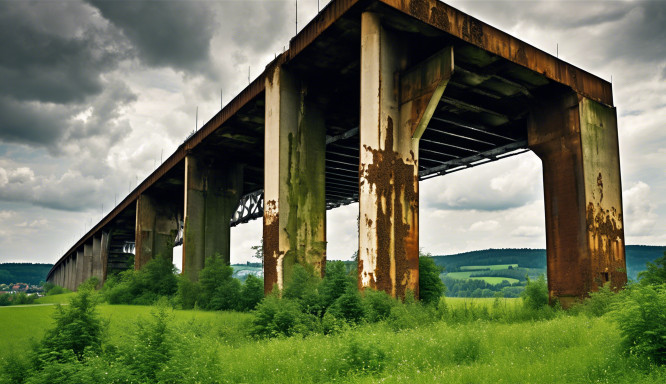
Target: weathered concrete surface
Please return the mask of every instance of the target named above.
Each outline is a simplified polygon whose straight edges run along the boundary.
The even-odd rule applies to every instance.
[[[77,251],[75,266],[76,270],[76,276],[74,281],[73,288],[75,290],[77,289],[79,284],[80,284],[84,281],[85,259],[85,249],[86,245],[84,244],[84,248]]]
[[[609,281],[616,290],[627,282],[625,261],[620,172],[615,109],[573,94],[562,99],[544,101],[541,106],[536,107],[530,117],[528,130],[529,146],[542,160],[543,166],[549,294],[552,300],[557,299],[565,306],[595,290],[601,285]]]
[[[109,232],[102,232],[101,238],[101,242],[100,259],[101,265],[100,286],[106,281],[108,268],[109,248],[110,244],[109,239],[110,241]]]
[[[173,248],[178,229],[178,211],[175,203],[165,198],[156,198],[146,194],[142,194],[137,200],[136,217],[135,258],[135,269],[140,269],[148,262],[152,259],[159,256],[171,260],[173,256]]]
[[[412,291],[418,298],[418,143],[453,71],[452,49],[448,48],[427,60],[408,69],[409,61],[407,44],[397,35],[383,28],[378,15],[365,12],[362,16],[361,47],[361,93],[359,199],[360,218],[359,229],[359,287],[383,290],[395,297],[404,297],[407,291]]]
[[[269,70],[266,79],[265,135],[264,226],[264,271],[265,293],[270,292],[276,283],[280,291],[289,280],[295,263],[304,265],[316,275],[323,276],[325,270],[326,254],[325,223],[326,213],[325,190],[325,158],[326,132],[322,113],[310,98],[307,84],[297,80],[295,75],[277,65]]]
[[[101,285],[103,276],[102,275],[102,237],[100,236],[93,237],[92,250],[92,260],[91,277],[95,277],[99,279]]]
[[[237,207],[242,187],[242,166],[236,163],[215,162],[189,154],[185,160],[185,199],[183,253],[183,273],[195,282],[198,278],[199,272],[204,266],[205,258],[219,253],[227,265],[230,261],[230,219]]]

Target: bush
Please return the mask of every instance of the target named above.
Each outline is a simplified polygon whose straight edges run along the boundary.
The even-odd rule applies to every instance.
[[[390,315],[392,308],[398,304],[398,301],[383,291],[376,291],[372,289],[366,288],[363,293],[364,295],[363,300],[365,308],[365,317],[368,322],[378,322],[387,319]]]
[[[646,270],[639,273],[638,278],[640,279],[640,283],[646,285],[657,285],[666,284],[666,251],[663,256],[657,259],[656,259],[654,263],[648,262]]]
[[[387,355],[379,343],[369,343],[365,340],[358,340],[353,338],[347,342],[343,350],[342,354],[345,365],[345,371],[356,373],[373,373],[380,372],[386,365],[386,359]]]
[[[441,267],[437,266],[432,258],[427,256],[419,256],[419,299],[425,304],[430,304],[437,305],[441,296],[445,293],[446,288],[440,277]]]
[[[45,335],[40,344],[36,346],[37,365],[41,367],[44,363],[57,361],[61,362],[70,360],[69,356],[74,356],[77,360],[82,360],[85,351],[100,352],[101,348],[104,324],[96,311],[97,298],[94,290],[84,286],[75,296],[71,298],[68,306],[57,305],[54,316],[55,324],[53,328],[46,331]]]
[[[618,300],[619,296],[611,290],[609,283],[605,283],[597,292],[591,292],[586,300],[582,304],[582,312],[588,315],[588,316],[599,317],[605,314],[611,310],[614,303]]]
[[[240,295],[239,310],[245,311],[249,311],[254,310],[264,297],[264,284],[263,279],[257,277],[253,275],[248,275],[242,287]]]
[[[322,304],[324,308],[330,307],[338,298],[344,294],[349,286],[355,286],[353,279],[347,272],[344,262],[340,261],[333,261],[326,264],[326,275],[325,276],[319,287],[319,291],[322,298]]]
[[[480,347],[481,343],[478,337],[465,332],[454,344],[451,351],[452,358],[456,364],[469,364],[478,360],[481,353],[481,349]]]
[[[111,304],[128,304],[149,305],[154,304],[161,296],[172,296],[178,291],[178,281],[175,268],[170,259],[157,256],[146,264],[141,270],[136,270],[130,269],[109,277],[104,285],[102,292],[106,300]]]
[[[623,337],[623,346],[626,352],[646,359],[651,362],[662,364],[666,364],[666,286],[637,285],[627,290],[625,294],[625,299],[616,303],[613,307],[612,315],[616,322]]]
[[[521,296],[526,308],[536,310],[540,309],[548,304],[549,295],[548,294],[548,287],[544,276],[542,273],[534,282],[528,278],[525,288]]]
[[[298,302],[291,299],[278,299],[275,295],[270,295],[263,300],[257,307],[254,313],[253,326],[251,334],[255,336],[262,337],[289,336],[305,331],[311,328],[307,323],[313,321],[302,313]]]
[[[205,267],[200,271],[199,276],[200,293],[198,303],[202,308],[212,310],[233,310],[237,308],[240,296],[241,287],[240,282],[232,277],[233,273],[233,268],[224,262],[220,254],[217,253],[210,257],[206,258]]]
[[[138,321],[136,324],[136,330],[132,340],[133,342],[125,352],[125,362],[137,378],[142,382],[155,382],[155,378],[161,367],[167,363],[171,356],[172,343],[171,340],[172,335],[168,323],[172,316],[171,310],[168,306],[168,302],[166,298],[162,298],[151,313],[151,318],[147,321]]]
[[[178,278],[178,288],[177,301],[182,309],[193,309],[198,303],[199,298],[200,294],[200,286],[197,282],[192,282],[188,277],[184,275],[180,275]]]
[[[326,313],[329,313],[336,318],[343,319],[347,322],[355,324],[359,323],[364,318],[364,310],[360,295],[356,287],[348,287],[344,294],[339,297],[327,310]]]

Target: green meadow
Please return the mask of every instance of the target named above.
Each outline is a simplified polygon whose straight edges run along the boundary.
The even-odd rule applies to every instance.
[[[250,336],[252,313],[186,310],[168,310],[168,327],[170,334],[172,357],[155,381],[171,382],[168,375],[178,375],[177,382],[232,383],[313,383],[343,382],[358,383],[666,383],[666,368],[650,366],[621,352],[621,334],[608,315],[597,317],[549,310],[543,320],[512,318],[511,313],[519,314],[524,303],[519,299],[489,299],[447,298],[440,301],[440,319],[421,317],[419,308],[407,309],[403,319],[341,328],[335,333],[258,339]],[[38,341],[53,322],[54,305],[0,308],[0,351],[30,351],[30,339]],[[157,309],[151,306],[99,304],[97,310],[108,324],[106,345],[118,345],[126,342],[135,330],[153,319]],[[66,301],[70,294],[45,298],[50,302]]]

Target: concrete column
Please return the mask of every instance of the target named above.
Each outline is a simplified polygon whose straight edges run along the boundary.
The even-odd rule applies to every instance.
[[[315,275],[321,276],[325,273],[326,253],[325,223],[326,215],[325,188],[325,157],[326,133],[323,115],[311,98],[311,89],[294,74],[279,66],[267,69],[265,121],[264,240],[264,272],[265,292],[270,292],[276,283],[280,291],[289,280],[295,263],[303,265]]]
[[[82,278],[81,282],[85,281],[92,276],[93,262],[93,250],[95,241],[94,242],[94,237],[90,243],[84,245],[84,262]]]
[[[108,271],[108,261],[110,241],[109,234],[108,232],[102,232],[100,246],[100,255],[101,269],[100,284],[100,288],[106,280]]]
[[[195,282],[198,278],[199,272],[204,266],[205,259],[218,253],[226,263],[230,264],[230,219],[237,208],[242,190],[242,166],[236,163],[197,156],[193,154],[188,154],[185,159],[185,194],[183,252],[183,273]]]
[[[360,143],[359,200],[360,217],[359,230],[359,289],[367,287],[385,291],[395,297],[403,297],[408,289],[418,298],[418,143],[440,99],[453,70],[453,50],[449,47],[417,65],[410,63],[408,44],[392,32],[384,29],[377,14],[364,13],[362,17],[361,40],[361,98]]]
[[[65,264],[64,287],[70,290],[71,290],[71,275],[72,277],[71,268],[71,262],[72,257],[73,256],[69,255],[65,263]]]
[[[85,255],[85,244],[83,250],[78,250],[76,255],[75,264],[75,275],[73,289],[77,290],[79,285],[83,282],[84,275]]]
[[[102,236],[96,236],[93,238],[92,251],[93,251],[92,258],[92,262],[91,277],[97,277],[100,283],[99,286],[101,286],[102,278],[103,278],[102,273]]]
[[[625,258],[621,187],[616,116],[615,108],[604,105],[578,95],[572,94],[558,100],[550,100],[534,108],[529,120],[528,136],[529,146],[542,160],[543,168],[547,250],[548,282],[551,300],[558,299],[565,306],[569,306],[574,300],[585,296],[607,282],[616,290],[627,283]]]
[[[171,203],[165,198],[154,197],[147,194],[141,194],[137,200],[136,219],[135,254],[135,270],[140,269],[154,257],[159,256],[172,260],[173,249],[174,243],[178,229],[177,214],[177,210],[175,204]]]

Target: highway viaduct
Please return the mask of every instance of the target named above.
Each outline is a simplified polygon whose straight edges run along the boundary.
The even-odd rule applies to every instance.
[[[295,264],[309,265],[316,275],[323,274],[326,258],[326,209],[359,201],[359,288],[377,288],[402,297],[407,289],[418,292],[419,208],[419,181],[532,150],[542,160],[547,250],[547,273],[550,296],[566,304],[608,282],[617,289],[626,283],[621,186],[616,118],[611,84],[436,0],[333,0],[290,41],[288,49],[267,66],[264,72],[212,118],[60,258],[49,273],[47,281],[72,289],[92,275],[104,281],[108,274],[127,267],[128,247],[134,242],[134,267],[139,269],[153,257],[171,257],[174,244],[183,242],[182,273],[195,281],[207,255],[217,252],[229,263],[230,227],[263,215],[263,236],[265,292],[285,285]],[[456,223],[442,223],[442,231]]]

